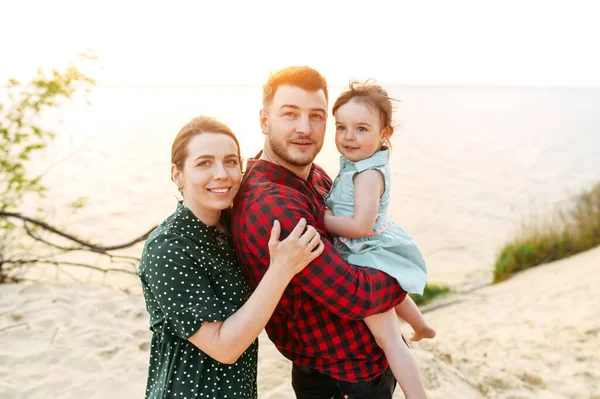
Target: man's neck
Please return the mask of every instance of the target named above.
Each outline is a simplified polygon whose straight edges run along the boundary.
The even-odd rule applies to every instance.
[[[311,170],[312,164],[305,166],[299,166],[291,165],[281,160],[277,157],[272,154],[265,148],[262,152],[259,159],[261,160],[265,160],[283,167],[287,169],[303,180],[307,180]]]

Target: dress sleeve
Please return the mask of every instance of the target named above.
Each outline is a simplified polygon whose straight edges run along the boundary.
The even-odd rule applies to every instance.
[[[345,262],[342,256],[327,239],[322,238],[325,245],[324,252],[294,278],[290,284],[299,288],[314,298],[333,313],[343,318],[359,320],[372,314],[384,312],[402,302],[406,294],[394,278],[379,270],[354,266]],[[260,201],[255,201],[245,213],[244,223],[241,223],[247,251],[246,256],[252,256],[261,266],[254,269],[253,281],[258,283],[268,268],[268,231],[276,218],[282,226],[281,241],[287,236],[303,216],[311,226],[319,226],[314,213],[305,202],[292,195],[275,189],[263,196]],[[318,229],[322,237],[327,237],[322,229]]]
[[[186,239],[170,232],[157,237],[146,246],[140,265],[140,276],[145,288],[151,293],[152,303],[149,307],[154,308],[154,312],[162,314],[162,318],[158,315],[157,319],[163,319],[162,332],[188,339],[199,330],[203,321],[211,322],[224,320],[236,311],[237,307],[231,303],[218,297],[211,287],[210,277],[200,259],[191,252],[192,245]]]

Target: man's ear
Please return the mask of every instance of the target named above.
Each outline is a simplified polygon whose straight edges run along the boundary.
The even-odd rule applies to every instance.
[[[260,124],[263,134],[268,134],[269,118],[267,111],[264,108],[260,110]]]

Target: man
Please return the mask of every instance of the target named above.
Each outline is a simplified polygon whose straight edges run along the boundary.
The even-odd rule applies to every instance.
[[[324,238],[325,251],[292,280],[266,328],[268,335],[282,354],[293,362],[292,385],[298,398],[364,398],[391,399],[395,386],[395,380],[382,351],[362,320],[369,315],[386,311],[400,303],[406,295],[395,279],[375,269],[357,267],[347,264],[329,241]],[[327,118],[328,96],[326,80],[315,70],[308,67],[289,67],[271,75],[263,88],[263,108],[260,113],[260,125],[265,138],[263,150],[256,159],[249,159],[244,180],[234,205],[232,226],[238,261],[249,283],[255,288],[269,265],[268,238],[274,219],[279,220],[283,234],[288,234],[302,216],[325,237],[323,218],[325,208],[324,199],[331,187],[331,179],[313,161],[323,145]]]

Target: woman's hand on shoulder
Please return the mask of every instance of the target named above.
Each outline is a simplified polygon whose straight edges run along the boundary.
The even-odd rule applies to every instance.
[[[323,252],[324,245],[319,234],[314,227],[308,226],[306,221],[303,217],[295,227],[287,238],[282,241],[278,240],[282,229],[277,219],[274,223],[268,245],[270,254],[270,268],[277,268],[278,270],[290,273],[290,278],[302,270]]]

